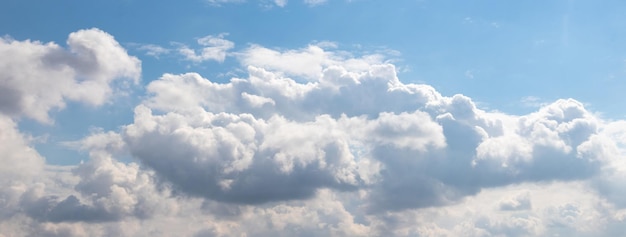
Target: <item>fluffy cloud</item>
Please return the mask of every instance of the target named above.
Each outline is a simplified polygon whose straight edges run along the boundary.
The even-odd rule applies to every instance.
[[[308,125],[290,124],[283,119],[277,118],[266,122],[255,120],[252,116],[223,114],[201,114],[190,120],[180,114],[171,113],[161,116],[154,116],[148,108],[140,107],[136,109],[136,124],[127,127],[124,134],[132,154],[182,190],[193,195],[203,196],[226,202],[254,203],[297,198],[310,198],[318,187],[327,187],[348,188],[356,182],[354,175],[356,167],[348,157],[341,157],[350,155],[343,140],[329,136],[323,136],[310,142],[307,135],[324,126],[315,123]],[[291,129],[300,130],[301,134],[290,133]],[[335,161],[327,160],[330,155],[339,157],[332,157]],[[263,141],[258,141],[256,137],[262,137]],[[155,145],[163,148],[155,150]],[[308,144],[298,143],[305,140]]]
[[[193,165],[181,165],[185,167],[201,167],[205,159],[199,154],[231,159],[220,162],[222,171],[239,170],[225,182],[231,185],[247,179],[247,171],[256,173],[257,161],[273,160],[265,170],[292,171],[294,167],[304,167],[298,173],[305,174],[312,163],[320,176],[323,165],[333,161],[328,155],[328,142],[339,141],[339,156],[349,164],[363,162],[382,168],[381,172],[369,177],[354,176],[356,180],[371,180],[377,177],[378,182],[371,184],[352,183],[355,187],[372,189],[370,195],[372,210],[383,211],[451,204],[478,192],[483,188],[501,186],[522,182],[587,179],[600,171],[603,149],[590,148],[587,141],[598,132],[599,120],[575,100],[559,100],[529,115],[514,116],[478,110],[471,99],[461,95],[443,97],[429,86],[401,83],[396,76],[394,66],[389,64],[371,64],[367,58],[350,59],[351,64],[332,64],[336,54],[311,46],[303,51],[277,52],[252,45],[243,55],[270,52],[274,60],[263,61],[273,63],[264,67],[279,71],[292,58],[318,58],[317,63],[294,63],[290,72],[276,73],[248,65],[249,77],[244,79],[236,78],[225,84],[215,83],[196,74],[166,75],[148,85],[148,90],[152,95],[136,112],[136,123],[126,128],[125,133],[132,145],[164,148],[162,152],[151,150],[157,154],[167,154],[178,162],[190,161]],[[240,123],[245,115],[245,133],[239,135],[238,143],[225,144],[215,138],[214,130],[229,131],[233,123]],[[139,134],[149,134],[151,145],[142,145],[136,140]],[[207,178],[198,175],[181,180],[197,180],[189,183],[206,183]],[[185,151],[198,151],[188,154],[180,154],[177,150],[185,144],[196,144]],[[175,163],[157,164],[166,167],[165,177],[177,172],[170,168]],[[306,76],[308,81],[299,82],[285,75]],[[233,150],[227,154],[211,151],[221,147]],[[140,159],[159,156],[135,152]],[[246,65],[256,61],[252,56],[241,59]],[[156,109],[165,115],[153,116],[148,108]],[[275,153],[264,149],[269,142],[273,143]],[[297,131],[299,135],[283,133],[283,129]],[[153,141],[160,136],[171,144]],[[363,65],[348,70],[343,65]],[[220,183],[216,177],[210,177],[212,183]],[[232,168],[235,163],[240,164],[239,169]],[[263,175],[253,175],[263,181]],[[165,163],[166,156],[157,160]],[[336,173],[329,178],[338,180]],[[342,170],[353,170],[346,165]],[[201,139],[200,134],[211,137]],[[313,189],[329,186],[317,185]],[[171,141],[188,141],[180,144]],[[286,196],[277,200],[293,198]],[[218,135],[220,140],[227,135]],[[156,135],[149,131],[160,131]]]
[[[196,73],[166,74],[146,85],[147,94],[134,111],[134,121],[114,131],[98,131],[83,139],[65,144],[88,153],[89,161],[69,167],[50,166],[32,147],[33,138],[18,130],[15,117],[25,116],[47,121],[47,112],[53,108],[61,109],[64,101],[83,97],[58,89],[59,101],[34,108],[2,109],[0,119],[0,185],[0,229],[8,236],[242,236],[490,236],[537,236],[556,235],[589,236],[622,234],[626,210],[621,184],[626,178],[626,125],[624,121],[606,121],[586,109],[581,102],[571,99],[562,99],[542,106],[535,112],[524,115],[512,115],[479,109],[471,98],[462,95],[444,96],[428,85],[402,83],[396,72],[396,67],[381,54],[357,56],[338,50],[314,45],[292,50],[278,50],[253,45],[234,54],[249,75],[224,82],[212,81]],[[130,76],[96,48],[113,38],[98,29],[73,33],[67,43],[72,48],[81,46],[99,60],[83,61],[80,67],[65,66],[58,72],[77,71],[57,80],[98,81],[99,90],[111,90],[118,78]],[[223,46],[223,35],[199,39],[199,44],[209,47]],[[4,40],[27,45],[45,51],[58,45]],[[44,90],[35,86],[28,90],[16,86],[24,98]],[[14,71],[0,73],[0,78],[13,78]],[[12,105],[10,99],[0,98],[0,104]],[[30,61],[41,62],[43,57],[31,56]],[[0,61],[4,69],[15,63]],[[88,57],[76,52],[71,57]],[[45,114],[38,118],[31,110]]]
[[[112,95],[116,87],[125,86],[128,82],[137,83],[141,74],[140,61],[136,58],[128,55],[112,36],[98,29],[90,29],[75,32],[69,35],[67,42],[69,49],[65,49],[54,43],[44,43],[29,40],[21,41],[14,40],[7,37],[0,39],[0,52],[3,56],[0,62],[0,112],[13,117],[25,116],[44,122],[50,122],[48,111],[55,109],[62,109],[68,100],[80,102],[92,105],[101,105]]]
[[[291,76],[301,77],[315,81],[319,80],[325,69],[331,66],[338,66],[352,73],[368,71],[371,65],[383,64],[384,59],[384,55],[378,54],[369,54],[356,58],[347,52],[337,51],[326,51],[318,45],[310,45],[305,48],[293,50],[279,51],[267,48],[257,45],[253,45],[237,55],[243,65],[259,67],[268,70],[278,72]]]
[[[19,211],[20,196],[28,189],[30,184],[35,180],[38,175],[44,171],[45,160],[29,145],[31,138],[21,133],[17,130],[16,125],[13,121],[4,115],[0,115],[0,145],[0,164],[0,184],[2,188],[0,188],[0,207],[3,211],[0,214],[0,222],[13,216]]]
[[[238,54],[242,64],[248,67],[249,78],[235,78],[227,83],[215,83],[196,74],[167,75],[147,85],[151,96],[136,110],[136,121],[121,132],[128,139],[137,138],[137,127],[161,132],[147,136],[152,143],[163,135],[174,144],[154,143],[153,147],[164,148],[157,154],[170,154],[172,163],[158,164],[142,161],[149,166],[169,168],[157,170],[155,174],[178,185],[183,181],[212,185],[208,193],[193,192],[197,187],[180,189],[193,195],[223,202],[217,197],[229,192],[236,193],[248,188],[241,183],[254,182],[255,186],[266,187],[262,182],[275,183],[274,179],[265,172],[271,171],[275,174],[309,174],[313,169],[317,176],[336,181],[347,181],[351,190],[363,190],[359,202],[365,214],[377,216],[388,211],[403,213],[416,208],[432,208],[463,203],[465,199],[488,189],[529,182],[574,182],[602,176],[602,171],[613,164],[606,155],[614,154],[609,140],[602,140],[605,123],[584,108],[582,104],[572,99],[558,100],[528,115],[516,116],[479,110],[470,98],[460,95],[444,97],[427,85],[404,84],[397,78],[394,66],[372,57],[344,59],[342,54],[313,46],[297,50],[277,51],[254,45]],[[545,217],[511,218],[504,222],[484,217],[471,224],[477,233],[500,235],[538,235],[546,231]],[[215,139],[215,130],[230,131],[233,123],[240,123],[243,117],[247,119],[245,132],[236,143],[224,144]],[[258,195],[262,201],[304,200],[314,198],[310,195],[291,196],[280,189],[263,188],[260,192],[246,193]],[[190,167],[204,167],[206,158],[198,154],[224,159],[219,170],[212,164],[207,170],[217,170],[204,175],[175,171],[171,166]],[[526,211],[532,208],[530,198],[522,195],[503,202],[493,209],[508,211]],[[309,185],[317,180],[309,177],[295,193],[305,190],[310,194],[317,190],[347,190],[326,184]],[[158,156],[159,162],[166,162],[166,157],[134,152],[140,160]],[[341,149],[329,157],[328,143],[339,142]],[[227,202],[255,204],[230,195]],[[184,145],[192,147],[186,149],[191,154],[181,154],[176,150]],[[232,150],[225,155],[214,150],[219,147]],[[225,183],[212,175],[229,175]],[[144,146],[130,139],[130,146]],[[273,144],[273,151],[268,151],[266,144]],[[297,176],[281,176],[287,179],[298,179]],[[271,192],[272,199],[265,199],[267,192]],[[342,172],[328,170],[338,166]],[[344,161],[337,166],[336,157]],[[198,138],[199,133],[211,138]],[[219,135],[222,140],[231,136]],[[289,184],[279,186],[292,189]]]
[[[1,174],[0,204],[3,211],[0,217],[3,231],[10,236],[28,233],[35,233],[39,225],[26,226],[15,222],[50,222],[111,220],[111,216],[101,211],[96,207],[83,204],[68,188],[80,178],[68,174],[68,168],[45,165],[45,161],[32,146],[35,139],[19,131],[16,120],[22,117],[29,117],[45,123],[52,122],[47,113],[53,109],[62,109],[67,101],[79,101],[93,106],[102,105],[115,91],[129,87],[128,82],[137,83],[140,77],[140,61],[136,58],[128,55],[112,36],[97,29],[76,31],[67,38],[68,51],[53,43],[43,43],[35,41],[18,41],[6,37],[0,40],[0,50],[5,57],[0,62],[0,79],[2,92],[0,115],[0,127],[2,127],[0,152]],[[60,231],[59,234],[72,232]]]

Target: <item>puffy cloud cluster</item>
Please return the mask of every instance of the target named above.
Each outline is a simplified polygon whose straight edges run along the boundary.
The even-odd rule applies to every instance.
[[[183,173],[171,170],[172,163],[163,163],[167,158],[152,154],[144,154],[146,149],[155,154],[165,154],[178,162],[192,162],[187,167],[204,167],[205,160],[222,159],[217,167],[203,168],[227,173],[229,186],[249,181],[247,172],[260,172],[256,166],[273,167],[275,171],[292,172],[295,166],[300,174],[306,174],[310,168],[322,177],[326,169],[340,167],[350,180],[363,181],[348,183],[358,189],[371,189],[372,208],[378,210],[394,210],[450,204],[477,193],[483,188],[502,186],[523,182],[585,179],[598,174],[605,158],[605,148],[594,145],[592,137],[598,133],[600,121],[575,100],[559,100],[529,115],[514,116],[480,110],[466,96],[443,97],[430,86],[400,83],[391,64],[370,65],[366,70],[347,70],[342,65],[294,64],[293,71],[306,72],[321,68],[317,79],[309,72],[309,81],[301,82],[285,77],[281,73],[298,74],[280,69],[289,65],[281,63],[281,58],[298,57],[293,51],[273,52],[275,60],[267,60],[279,66],[267,66],[268,70],[248,65],[249,79],[234,78],[228,83],[215,83],[196,74],[166,75],[148,85],[148,91],[152,96],[135,111],[135,122],[123,131],[135,156],[150,166],[167,166],[166,176]],[[186,178],[176,177],[176,181],[192,179],[204,184],[210,179],[217,190],[219,178],[195,176]],[[367,175],[357,172],[360,163],[374,165],[374,172]],[[315,57],[321,49],[300,51],[302,58]],[[347,180],[335,171],[328,173],[330,180]],[[149,144],[138,143],[138,136],[149,137]],[[159,165],[143,159],[158,159]],[[239,137],[230,143],[223,142],[232,137]],[[161,115],[154,116],[151,109],[156,109]],[[242,63],[251,64],[254,60],[244,59]],[[195,152],[180,155],[179,150]],[[318,185],[313,188],[330,187],[334,185]],[[210,191],[209,198],[221,192]],[[263,175],[254,175],[257,179],[264,180]],[[309,65],[300,71],[298,65]],[[164,142],[154,141],[160,136]],[[163,148],[158,151],[146,147]],[[276,200],[294,198],[285,196]],[[266,149],[270,143],[273,151]],[[218,151],[228,148],[228,153]]]
[[[63,236],[301,236],[530,236],[563,235],[579,236],[622,235],[626,208],[621,185],[626,178],[626,122],[607,121],[590,112],[578,101],[571,99],[558,100],[526,115],[512,115],[479,109],[471,99],[463,95],[443,96],[430,86],[404,83],[397,77],[396,68],[380,55],[354,56],[345,52],[311,45],[301,49],[279,51],[253,45],[233,54],[248,71],[248,76],[219,83],[195,73],[166,74],[146,85],[147,96],[134,110],[134,121],[115,131],[100,131],[69,145],[89,153],[90,160],[72,167],[48,166],[30,143],[33,138],[20,132],[13,117],[34,117],[28,109],[0,111],[0,159],[0,208],[0,228],[4,235]],[[95,68],[94,74],[68,74],[76,82],[96,80],[106,92],[119,77],[128,77],[120,67],[113,67],[95,50],[92,54],[100,60],[87,61],[80,67]],[[69,37],[84,34],[95,37],[69,45],[102,45],[103,39],[114,39],[97,29],[74,33]],[[62,108],[62,102],[76,99],[60,89],[60,103],[38,107],[45,116],[50,108]],[[27,50],[30,46],[59,48],[51,44],[12,41],[26,46],[14,46],[13,51]],[[207,45],[217,43],[222,37],[201,38]],[[136,59],[125,54],[128,67],[137,66]],[[114,41],[107,46],[124,51]],[[14,78],[10,70],[0,78]],[[0,104],[11,104],[8,99],[0,98]],[[25,97],[39,90],[23,92]]]
[[[36,139],[18,130],[16,121],[23,117],[31,118],[43,123],[51,123],[48,113],[55,109],[62,109],[68,101],[75,101],[95,106],[103,104],[116,92],[129,86],[128,82],[137,84],[141,74],[140,61],[136,58],[128,55],[112,36],[98,29],[76,31],[68,36],[67,50],[54,43],[44,43],[29,40],[19,41],[7,37],[0,39],[0,53],[4,56],[0,60],[0,125],[0,160],[2,164],[0,170],[0,206],[3,211],[0,217],[3,228],[10,237],[23,225],[6,225],[6,221],[20,219],[29,216],[38,221],[42,220],[55,222],[69,220],[78,221],[103,218],[97,211],[79,203],[75,196],[69,196],[61,201],[54,195],[43,194],[47,190],[64,195],[72,178],[57,177],[64,169],[56,170],[46,165],[45,160],[30,144]]]
[[[30,40],[20,41],[6,37],[0,39],[0,52],[3,56],[0,61],[0,112],[11,117],[17,117],[24,116],[44,122],[51,122],[47,112],[54,109],[62,109],[68,101],[76,101],[96,106],[104,103],[115,91],[116,87],[127,86],[128,82],[138,83],[141,72],[141,62],[135,57],[129,56],[126,52],[112,36],[98,29],[90,29],[75,32],[69,35],[67,42],[68,50],[54,43],[44,43]]]

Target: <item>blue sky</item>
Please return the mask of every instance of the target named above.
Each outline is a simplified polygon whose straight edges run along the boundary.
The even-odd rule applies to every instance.
[[[561,0],[550,1],[310,0],[216,0],[160,1],[132,0],[100,1],[61,0],[57,1],[7,0],[0,5],[0,198],[0,225],[0,237],[7,236],[548,236],[618,236],[624,234],[626,162],[626,114],[621,103],[626,97],[626,2]]]
[[[142,84],[154,80],[166,73],[198,72],[217,81],[228,81],[229,77],[220,75],[238,69],[239,65],[230,58],[223,62],[189,63],[178,57],[153,58],[136,49],[133,44],[152,44],[170,48],[173,41],[192,45],[197,38],[213,34],[228,33],[227,39],[235,43],[235,49],[245,48],[248,44],[258,44],[271,48],[298,48],[317,41],[330,41],[339,44],[342,49],[355,52],[382,50],[395,50],[400,54],[395,57],[402,81],[430,84],[445,95],[464,94],[474,99],[482,108],[516,114],[522,114],[535,110],[537,104],[551,102],[559,98],[574,98],[584,103],[591,109],[607,118],[620,119],[626,115],[617,101],[625,100],[626,48],[622,43],[626,36],[623,11],[626,6],[619,1],[606,1],[601,4],[579,1],[519,2],[485,1],[397,1],[392,4],[380,1],[331,1],[315,6],[293,0],[283,8],[270,2],[248,2],[212,4],[204,1],[162,2],[128,0],[99,2],[73,1],[47,2],[9,1],[0,14],[0,28],[3,33],[19,40],[30,39],[63,44],[69,31],[97,27],[111,34],[133,54],[142,59]],[[93,117],[77,122],[70,119],[57,119],[57,127],[40,127],[42,133],[52,133],[60,139],[76,139],[85,135],[90,126],[112,129],[131,119],[127,111],[112,106],[106,111],[90,111]],[[72,117],[83,112],[83,107],[60,111],[60,116]],[[42,145],[42,149],[69,154],[64,148]],[[126,102],[125,109],[134,107],[133,102]]]
[[[228,32],[228,40],[235,42],[238,48],[254,43],[269,47],[296,48],[315,41],[333,41],[350,50],[351,45],[358,44],[370,48],[388,48],[400,52],[400,64],[410,71],[401,73],[404,81],[429,83],[446,95],[459,93],[467,95],[491,108],[513,113],[528,112],[517,103],[524,97],[533,96],[546,101],[569,97],[588,103],[597,111],[620,119],[625,115],[614,101],[623,99],[624,57],[626,50],[622,43],[626,36],[624,32],[624,4],[620,1],[606,1],[601,4],[585,1],[512,2],[492,1],[397,1],[392,4],[379,1],[330,1],[315,7],[294,0],[284,7],[275,6],[270,2],[224,3],[218,8],[204,1],[160,2],[129,0],[100,2],[72,1],[50,2],[9,1],[2,11],[1,32],[17,39],[63,42],[68,32],[78,29],[97,27],[115,36],[122,44],[133,43],[167,45],[171,42],[191,43],[195,39],[206,35]],[[184,72],[186,64],[173,60],[158,60],[144,59],[143,81],[153,80],[165,72]],[[227,65],[194,65],[193,70],[208,73],[233,69]],[[161,67],[168,70],[154,70]]]

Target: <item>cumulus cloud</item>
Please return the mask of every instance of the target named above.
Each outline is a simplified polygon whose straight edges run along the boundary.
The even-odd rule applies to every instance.
[[[196,74],[166,75],[148,85],[148,90],[152,95],[136,113],[136,122],[125,129],[125,135],[133,138],[132,143],[136,142],[137,127],[148,128],[144,124],[151,124],[149,129],[177,134],[176,138],[162,139],[170,141],[197,139],[194,130],[202,129],[208,136],[214,128],[227,129],[233,121],[240,122],[242,114],[248,117],[248,135],[239,135],[239,142],[250,142],[234,145],[214,145],[218,147],[241,147],[228,155],[208,151],[183,155],[178,153],[167,156],[174,157],[194,157],[190,167],[199,167],[203,159],[198,154],[216,154],[215,157],[233,157],[231,161],[223,160],[221,170],[233,170],[234,161],[241,164],[239,171],[257,172],[252,164],[268,158],[276,171],[291,171],[296,166],[307,167],[311,161],[329,163],[327,143],[340,137],[341,157],[349,163],[365,162],[382,168],[375,176],[362,177],[353,170],[354,180],[379,180],[375,184],[353,183],[355,189],[369,188],[372,211],[396,210],[452,204],[485,188],[501,186],[522,182],[585,179],[599,173],[602,153],[598,150],[587,150],[583,143],[598,131],[598,120],[575,100],[559,100],[529,115],[516,116],[484,111],[477,108],[470,98],[460,95],[446,98],[427,85],[404,84],[397,78],[394,66],[389,64],[371,64],[368,58],[357,58],[334,64],[336,54],[311,46],[303,51],[278,52],[253,45],[246,53],[257,52],[261,55],[271,52],[275,60],[258,60],[272,64],[263,66],[278,71],[292,58],[315,58],[314,63],[293,63],[289,72],[277,73],[249,65],[249,78],[234,78],[228,83],[215,83]],[[276,134],[285,140],[274,142],[276,153],[264,150],[267,140],[273,141]],[[156,144],[165,150],[155,153],[166,154],[183,145],[174,143],[170,149],[164,142]],[[225,184],[232,185],[247,177],[244,173],[232,175]],[[288,133],[281,133],[281,127],[301,134],[308,139],[301,140]],[[221,144],[208,140],[183,142],[185,144]],[[207,179],[195,175],[190,183],[204,183]],[[288,75],[307,76],[307,81],[292,80]],[[249,57],[242,57],[245,66],[257,62]],[[157,117],[153,116],[150,107],[166,114]],[[222,115],[221,123],[212,122],[216,113]],[[290,152],[291,142],[297,142],[297,152]],[[168,168],[165,172],[167,176],[177,172]],[[150,155],[136,153],[136,157],[155,157]],[[272,127],[267,132],[254,127]],[[188,124],[189,119],[206,123]],[[151,141],[160,135],[150,134]],[[313,190],[328,185],[317,185]],[[342,171],[354,168],[341,167]],[[168,158],[158,158],[160,163]]]
[[[0,145],[0,171],[0,207],[3,211],[0,214],[0,222],[13,216],[20,212],[19,205],[21,196],[44,170],[45,160],[35,149],[30,146],[30,137],[21,133],[17,129],[16,123],[4,115],[0,115]]]
[[[4,55],[0,61],[0,111],[4,114],[14,117],[27,117],[49,123],[48,111],[55,109],[62,109],[68,100],[80,102],[90,105],[102,105],[115,91],[114,86],[129,83],[137,83],[140,78],[141,70],[141,65],[138,59],[127,54],[125,49],[110,35],[98,29],[90,29],[75,32],[69,35],[67,42],[68,50],[54,43],[45,43],[27,40],[21,41],[5,38],[0,39],[0,54]]]
[[[288,236],[538,236],[562,235],[593,236],[622,233],[626,210],[621,183],[625,180],[626,128],[624,121],[606,121],[586,109],[582,103],[573,99],[563,99],[541,106],[534,113],[513,115],[479,109],[471,98],[461,95],[443,96],[429,85],[404,83],[398,78],[396,67],[382,54],[356,56],[337,49],[312,45],[292,50],[268,49],[256,44],[233,54],[247,71],[246,76],[219,83],[195,73],[166,74],[146,85],[146,95],[133,111],[134,120],[114,131],[97,130],[83,139],[63,144],[90,154],[88,161],[69,167],[51,167],[32,147],[32,138],[17,129],[16,116],[36,117],[28,106],[0,110],[0,178],[0,228],[9,235],[66,236]],[[73,72],[74,84],[95,79],[100,90],[110,89],[116,78],[129,76],[95,49],[87,50],[107,42],[113,38],[98,30],[74,32],[80,40],[68,40],[68,44],[81,49],[67,57],[96,57],[75,68],[64,64],[59,73]],[[235,43],[225,44],[224,35],[199,38],[198,43],[211,49],[206,58],[194,51],[192,56],[205,60],[222,60]],[[50,108],[62,109],[63,102],[81,97],[59,89],[57,102],[38,106],[47,121]],[[19,43],[45,51],[59,46],[26,41]],[[13,86],[23,98],[42,89],[35,86],[28,90]],[[12,78],[14,72],[0,73],[0,78]],[[15,62],[1,62],[0,67],[7,68]],[[29,58],[37,63],[42,56]]]
[[[149,108],[141,106],[136,109],[135,116],[136,123],[125,128],[124,136],[132,154],[157,172],[159,176],[172,183],[181,190],[190,194],[209,198],[224,202],[259,203],[271,201],[308,198],[312,197],[318,188],[325,187],[347,190],[353,189],[361,182],[357,170],[358,165],[351,156],[347,142],[341,135],[323,134],[315,133],[321,129],[329,129],[326,124],[336,122],[327,117],[321,117],[316,121],[306,124],[293,123],[280,117],[275,117],[266,121],[256,119],[249,115],[200,113],[194,118],[188,118],[186,114],[170,113],[159,116],[153,114]],[[154,149],[156,145],[161,149]]]
[[[133,137],[137,124],[150,124],[150,129],[169,132],[174,129],[190,138],[197,136],[183,130],[229,128],[232,118],[241,119],[242,114],[266,123],[256,126],[273,128],[267,131],[255,128],[253,145],[239,145],[244,152],[214,157],[235,157],[222,162],[221,172],[232,170],[235,161],[251,159],[225,182],[196,175],[171,176],[180,173],[168,168],[156,172],[172,182],[187,180],[191,183],[214,183],[209,193],[197,195],[220,201],[219,196],[235,187],[253,173],[262,172],[255,169],[259,160],[270,159],[263,169],[288,174],[299,168],[298,173],[305,174],[312,168],[319,175],[336,180],[355,180],[349,190],[367,190],[362,200],[368,212],[376,213],[453,205],[486,189],[528,182],[562,181],[567,182],[596,177],[606,165],[606,147],[594,146],[603,122],[584,108],[582,104],[572,99],[558,100],[528,115],[516,116],[479,110],[470,98],[460,95],[444,97],[427,85],[404,84],[397,78],[394,67],[381,60],[370,61],[368,57],[340,60],[338,54],[311,46],[301,50],[277,51],[253,45],[239,56],[242,64],[248,66],[249,78],[235,78],[226,84],[215,83],[196,74],[166,75],[147,86],[151,95],[139,109],[146,111],[154,109],[162,114],[157,121],[152,111],[147,122],[142,116],[124,130],[124,135]],[[328,155],[327,142],[316,142],[319,137],[323,141],[332,141],[337,138],[346,145],[339,154],[348,162],[358,163],[358,171],[348,166],[341,168],[349,171],[349,179],[343,179],[336,173],[326,173],[323,164],[334,160]],[[539,233],[540,229],[532,229],[537,219],[512,219],[513,224],[488,221],[476,222],[501,233]],[[501,210],[530,210],[530,201],[524,196],[501,203]],[[263,191],[274,192],[273,201],[309,199],[312,195],[296,196],[285,195],[283,191],[268,188]],[[181,163],[180,157],[193,157],[192,167],[200,167],[203,159],[194,152],[188,155],[172,154]],[[287,139],[272,143],[279,153],[269,153],[263,149],[273,139],[274,134]],[[325,188],[344,190],[328,184],[309,186],[309,192]],[[302,134],[304,140],[282,132],[281,127]],[[165,143],[156,144],[169,152],[182,145],[177,143],[168,148]],[[263,172],[254,182],[274,181]],[[190,141],[185,144],[217,144],[211,140],[199,139],[207,142]],[[216,113],[224,116],[221,123],[212,122]],[[193,125],[184,123],[190,120],[210,123]],[[297,153],[292,153],[291,141],[297,144]],[[136,152],[135,157],[151,157]],[[176,126],[164,121],[177,121]],[[228,200],[236,202],[237,198],[231,196]],[[307,80],[291,79],[290,75]],[[175,163],[165,165],[148,164],[169,167]],[[234,145],[216,145],[225,148]],[[213,151],[200,154],[218,154]],[[311,131],[305,127],[315,125]],[[301,64],[295,58],[305,60]],[[167,129],[158,127],[167,124]]]
[[[283,73],[289,76],[294,76],[303,77],[310,80],[318,80],[323,71],[331,66],[340,66],[350,72],[363,72],[368,70],[372,65],[383,64],[385,59],[383,54],[367,54],[360,57],[353,57],[350,53],[341,51],[326,51],[319,45],[309,45],[308,47],[294,50],[289,50],[281,51],[270,49],[257,45],[253,45],[240,53],[236,54],[240,61],[245,66],[253,66],[262,68],[271,71]]]

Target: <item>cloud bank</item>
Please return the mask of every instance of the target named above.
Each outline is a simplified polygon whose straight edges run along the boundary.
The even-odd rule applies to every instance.
[[[299,49],[275,50],[256,45],[211,59],[219,61],[232,55],[247,72],[246,76],[221,83],[195,73],[167,74],[146,84],[146,97],[134,108],[134,121],[113,131],[100,131],[68,144],[89,154],[89,161],[69,167],[51,166],[33,147],[33,138],[17,128],[21,117],[51,124],[50,110],[64,108],[66,101],[77,101],[96,106],[106,102],[126,82],[138,82],[141,72],[139,59],[128,55],[112,36],[95,28],[69,34],[67,50],[53,43],[2,39],[0,49],[17,60],[0,60],[0,90],[9,91],[0,95],[0,172],[0,228],[3,236],[430,236],[611,236],[624,234],[625,203],[621,185],[626,178],[625,151],[626,121],[608,121],[587,110],[583,104],[573,99],[563,99],[544,105],[531,114],[515,115],[479,109],[470,97],[462,95],[443,96],[431,86],[401,82],[395,66],[381,54],[355,56],[347,52],[310,45]],[[228,50],[224,34],[198,39],[200,45]],[[121,161],[132,156],[132,162]]]

